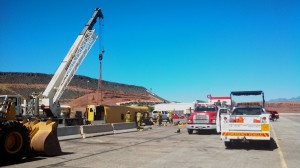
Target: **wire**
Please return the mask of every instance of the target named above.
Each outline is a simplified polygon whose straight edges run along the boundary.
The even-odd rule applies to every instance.
[[[99,54],[99,59],[100,63],[99,70],[98,87],[97,92],[97,103],[99,106],[99,90],[100,92],[100,104],[102,104],[103,97],[102,92],[102,61],[104,52],[103,39],[103,29],[104,25],[103,23],[103,19],[100,19],[99,22],[99,39],[100,37],[99,44],[99,51],[102,51]]]

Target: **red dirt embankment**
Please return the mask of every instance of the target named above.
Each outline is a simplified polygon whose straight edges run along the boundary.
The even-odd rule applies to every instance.
[[[265,108],[269,110],[274,110],[280,113],[300,113],[300,103],[299,101],[296,101],[292,102],[268,102],[265,104]]]
[[[162,102],[162,100],[150,94],[138,94],[119,92],[109,91],[103,90],[105,91],[93,91],[93,92],[80,97],[73,100],[68,103],[72,108],[71,111],[85,111],[86,105],[88,104],[109,105],[115,105],[120,103],[131,102],[145,102],[149,103],[153,102],[154,103],[158,102]]]

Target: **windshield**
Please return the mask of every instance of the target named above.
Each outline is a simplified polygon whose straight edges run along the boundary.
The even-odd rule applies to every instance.
[[[205,112],[205,111],[209,112],[216,111],[216,107],[214,106],[197,106],[195,110],[195,112]]]
[[[227,109],[220,109],[220,113],[227,113]]]
[[[237,108],[233,110],[232,115],[261,115],[263,112],[262,108],[252,108],[246,107],[248,108]]]
[[[0,97],[0,104],[4,104],[5,98],[6,97]]]

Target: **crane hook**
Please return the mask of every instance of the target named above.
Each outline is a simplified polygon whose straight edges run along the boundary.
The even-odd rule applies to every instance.
[[[105,51],[104,50],[103,48],[101,52],[99,55],[99,60],[101,61],[103,59],[103,55]]]

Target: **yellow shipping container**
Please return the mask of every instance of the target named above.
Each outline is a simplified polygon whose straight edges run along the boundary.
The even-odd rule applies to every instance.
[[[139,111],[140,112],[148,117],[150,116],[150,114],[148,110],[148,107],[138,106],[128,106],[130,107],[124,106],[116,106],[100,105],[102,106],[96,105],[88,105],[87,108],[87,120],[90,122],[100,120],[104,120],[104,123],[116,123],[125,122],[125,116],[128,111],[130,112],[131,116],[130,120],[131,122],[135,122],[136,120],[136,115]]]

